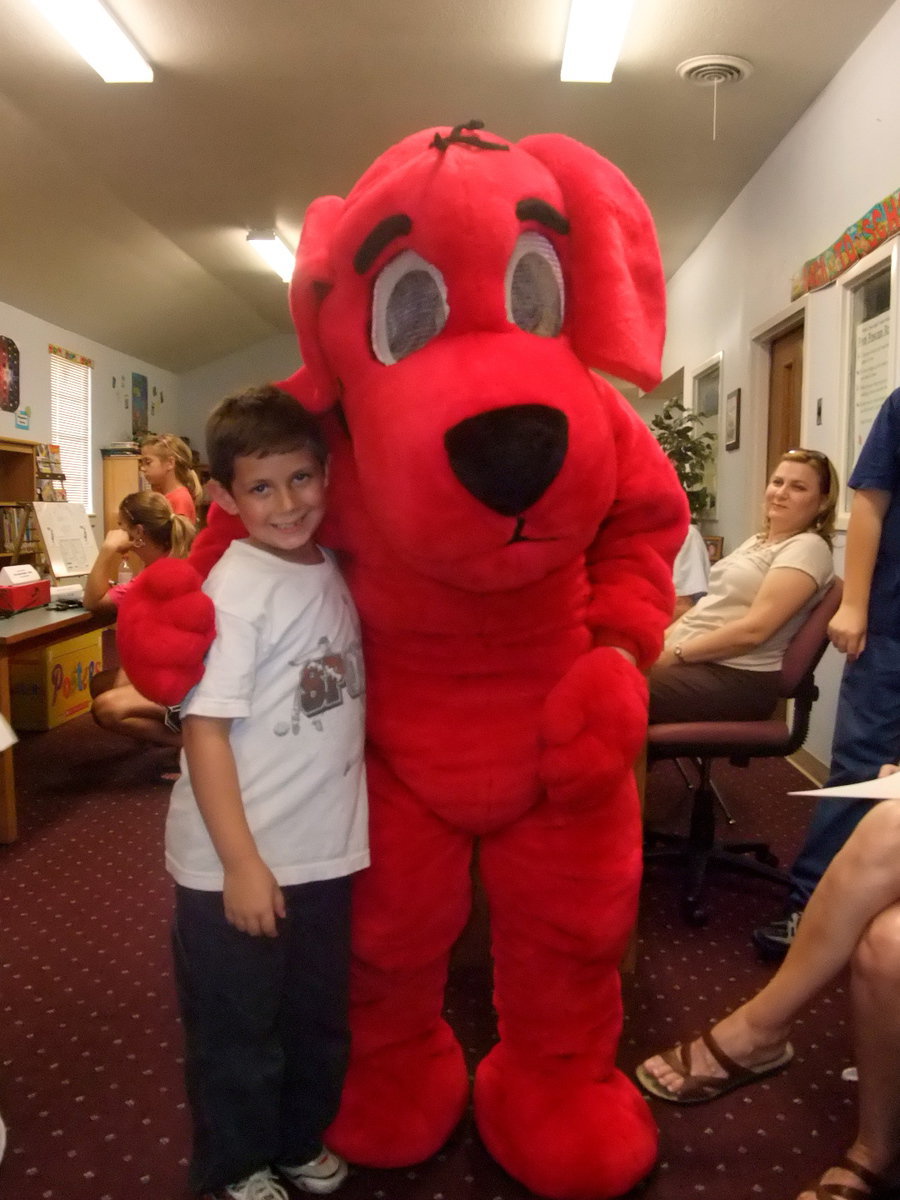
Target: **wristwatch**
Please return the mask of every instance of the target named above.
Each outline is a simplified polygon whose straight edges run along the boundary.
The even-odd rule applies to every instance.
[[[680,665],[685,665],[683,648],[681,644],[676,644],[673,648],[673,652]]]

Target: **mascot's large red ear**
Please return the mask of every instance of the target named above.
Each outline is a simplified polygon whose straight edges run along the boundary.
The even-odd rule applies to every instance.
[[[619,169],[590,148],[562,134],[528,136],[516,144],[538,160],[554,175],[562,191],[570,224],[571,262],[567,322],[576,354],[587,364],[639,385],[650,391],[661,379],[661,358],[665,332],[665,285],[653,220],[642,197]]]
[[[322,352],[318,331],[318,319],[321,302],[334,282],[331,257],[334,229],[345,207],[345,200],[336,196],[323,196],[312,202],[306,212],[289,294],[290,309],[298,337],[302,359],[306,369],[302,400],[305,407],[314,412],[324,412],[334,404],[334,380]]]

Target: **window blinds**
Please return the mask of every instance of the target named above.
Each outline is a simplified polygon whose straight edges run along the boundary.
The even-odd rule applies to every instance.
[[[91,381],[93,364],[90,360],[50,345],[51,367],[51,437],[54,444],[59,444],[62,469],[66,476],[65,484],[68,501],[82,504],[88,512],[92,511],[90,446],[91,442]]]

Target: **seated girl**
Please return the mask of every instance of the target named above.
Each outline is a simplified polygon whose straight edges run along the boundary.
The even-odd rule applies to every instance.
[[[787,644],[834,579],[831,543],[838,492],[837,472],[826,456],[816,451],[800,449],[785,452],[764,490],[763,529],[713,566],[707,594],[668,628],[663,652],[649,675],[650,724],[710,720],[748,720],[769,718],[777,702],[779,674]]]
[[[194,534],[194,526],[184,515],[174,514],[165,497],[152,491],[142,491],[126,496],[119,507],[118,528],[108,531],[85,585],[84,606],[91,611],[107,615],[111,621],[115,620],[119,603],[130,583],[114,583],[124,555],[133,551],[145,567],[163,556],[186,557]],[[100,726],[140,741],[178,747],[181,743],[181,734],[165,725],[166,709],[141,695],[121,668],[100,672],[91,680],[92,715]]]

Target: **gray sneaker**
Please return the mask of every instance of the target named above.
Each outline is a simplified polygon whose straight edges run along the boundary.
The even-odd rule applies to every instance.
[[[345,1161],[324,1146],[319,1156],[302,1165],[296,1166],[281,1164],[277,1165],[277,1171],[298,1189],[320,1195],[331,1193],[341,1186],[348,1174],[348,1168]]]
[[[785,917],[753,930],[752,939],[762,957],[768,961],[777,961],[784,958],[795,938],[802,914],[801,910],[790,911]]]
[[[206,1193],[200,1200],[289,1200],[288,1194],[267,1167],[240,1181],[214,1193]]]

